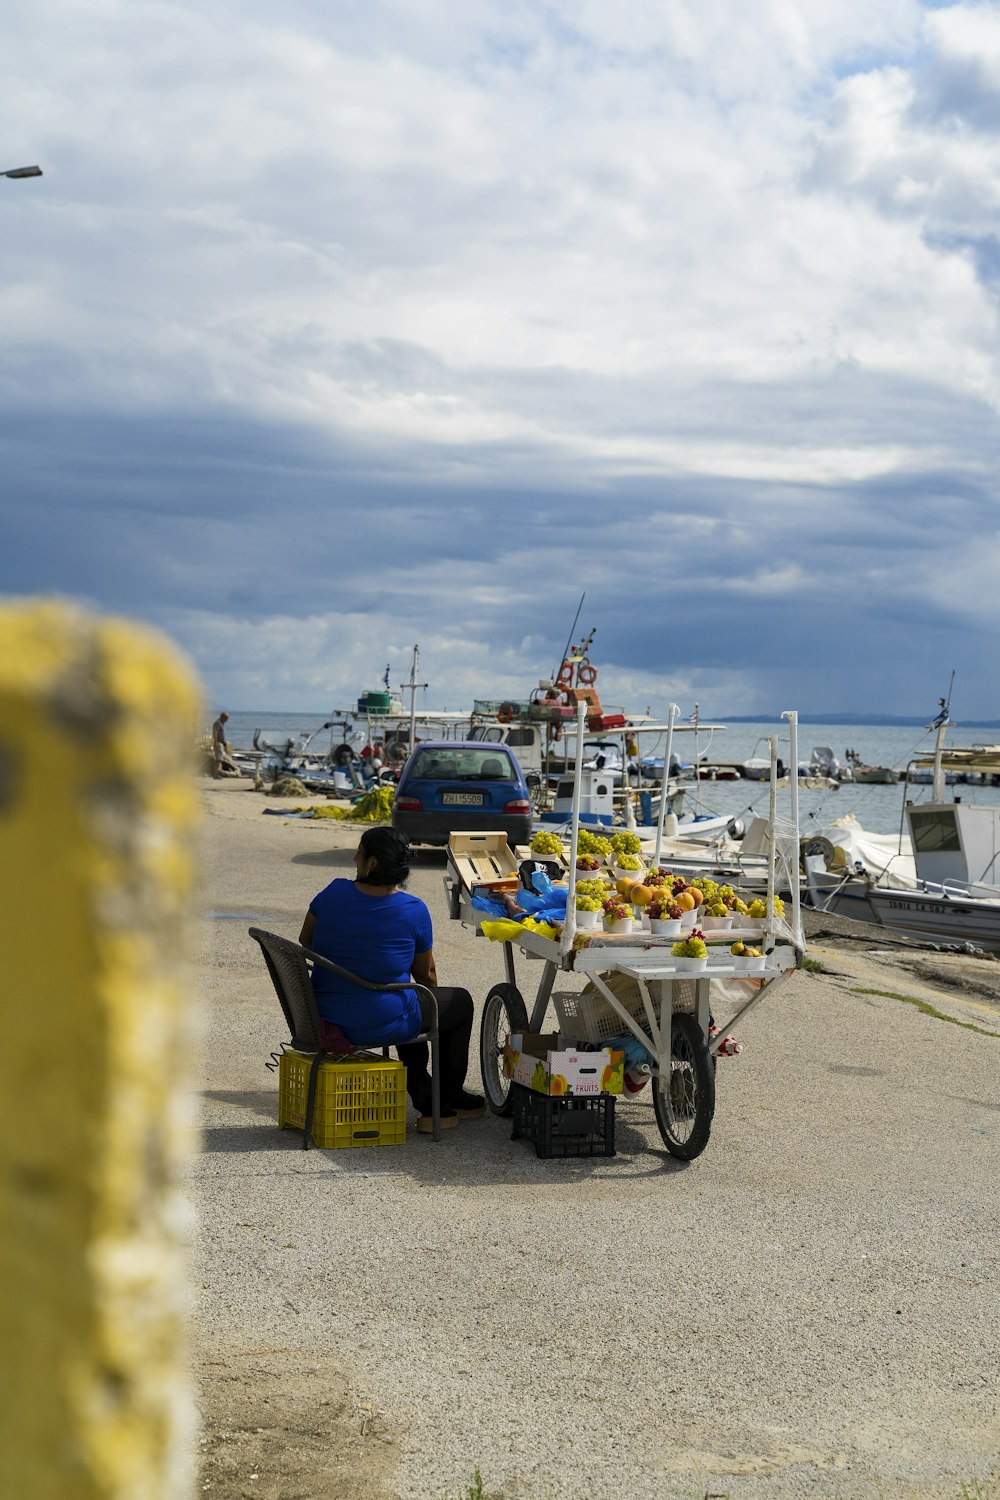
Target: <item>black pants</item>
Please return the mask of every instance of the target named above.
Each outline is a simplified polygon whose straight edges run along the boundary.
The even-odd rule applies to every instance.
[[[453,1108],[463,1092],[468,1065],[473,1018],[473,1001],[468,991],[454,987],[429,986],[437,998],[439,1019],[440,1087],[442,1109]],[[400,1060],[407,1068],[408,1092],[415,1106],[421,1114],[429,1114],[431,1110],[430,1076],[428,1071],[429,1047],[426,1042],[397,1045],[396,1050]],[[423,1027],[431,1026],[429,1007],[424,997],[419,995]]]

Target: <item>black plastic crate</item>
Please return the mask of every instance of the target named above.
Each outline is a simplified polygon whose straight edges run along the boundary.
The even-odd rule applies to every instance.
[[[615,1096],[611,1095],[550,1097],[517,1083],[512,1083],[513,1107],[512,1139],[527,1138],[535,1144],[537,1156],[541,1158],[604,1156],[615,1156],[614,1125]]]

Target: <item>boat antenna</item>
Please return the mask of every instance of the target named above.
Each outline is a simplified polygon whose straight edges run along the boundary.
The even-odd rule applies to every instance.
[[[559,662],[553,672],[552,679],[554,682],[558,676],[559,671],[571,647],[573,638],[586,594],[585,589],[581,595],[579,603],[568,638]]]

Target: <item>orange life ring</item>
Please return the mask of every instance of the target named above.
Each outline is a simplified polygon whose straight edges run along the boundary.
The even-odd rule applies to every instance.
[[[510,723],[514,716],[514,705],[509,702],[503,702],[499,707],[497,713],[498,722],[504,724]]]
[[[579,685],[589,686],[596,682],[597,678],[597,669],[588,661],[584,661],[579,664],[577,671],[577,681]]]
[[[560,668],[556,681],[558,686],[565,687],[571,686],[573,682],[573,663],[564,660]]]

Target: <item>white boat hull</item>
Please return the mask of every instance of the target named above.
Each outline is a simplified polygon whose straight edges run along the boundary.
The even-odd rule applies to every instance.
[[[912,936],[958,943],[968,943],[991,952],[1000,952],[1000,900],[941,895],[923,892],[873,888],[869,893],[870,903],[882,925],[904,936]]]

